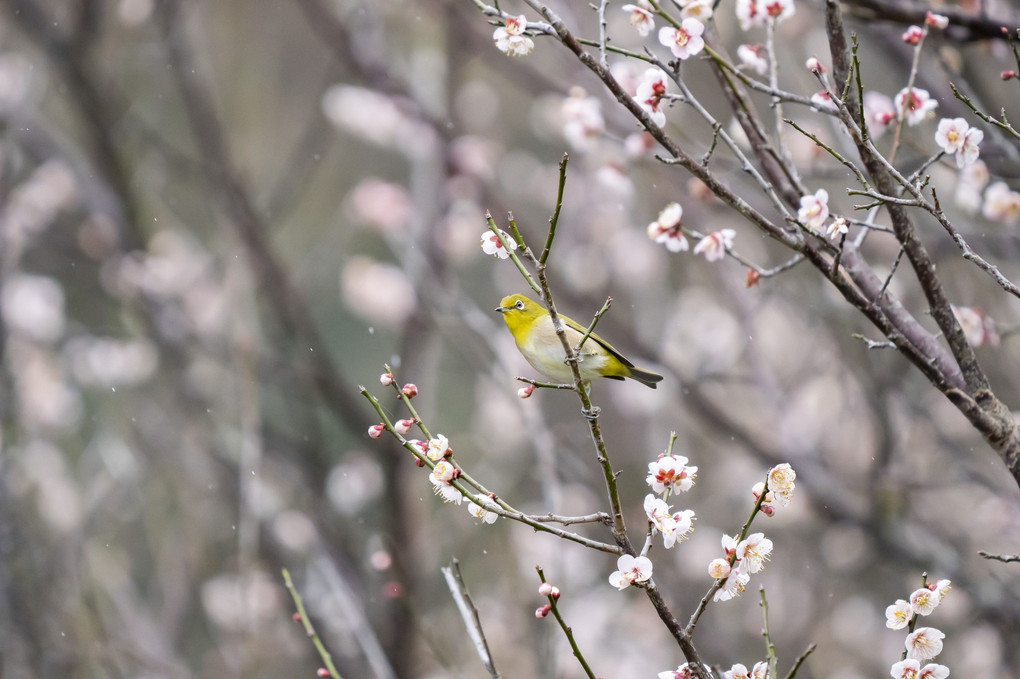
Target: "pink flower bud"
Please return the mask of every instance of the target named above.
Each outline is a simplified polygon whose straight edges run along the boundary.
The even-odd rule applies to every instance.
[[[418,450],[422,455],[426,455],[428,450],[428,445],[426,442],[415,439],[408,442]]]
[[[414,425],[415,421],[412,417],[408,419],[402,419],[397,421],[394,425],[394,430],[398,433],[403,435],[410,431],[411,427]]]
[[[518,397],[523,399],[529,398],[532,394],[534,390],[534,385],[527,385],[518,390]]]
[[[412,383],[408,383],[403,386],[402,391],[403,395],[410,399],[415,397],[418,393],[418,388]]]
[[[381,436],[385,429],[384,424],[380,423],[372,426],[368,428],[368,434],[370,438],[377,439]]]
[[[387,372],[380,375],[380,383],[384,386],[390,386],[393,382],[394,378],[392,374]]]
[[[417,458],[414,458],[416,466],[420,468],[425,466],[423,460],[420,460],[422,459],[415,457]]]
[[[949,23],[949,19],[947,16],[936,14],[930,11],[927,11],[925,21],[926,25],[941,29],[945,29]]]
[[[553,589],[553,587],[550,583],[546,582],[542,583],[538,589],[538,593],[543,596],[551,596]]]
[[[295,612],[292,616],[292,620],[296,623],[300,622],[301,621],[301,617],[299,613]]]
[[[771,505],[767,504],[763,504],[760,509],[762,513],[769,517],[773,516],[775,512],[775,508]]]
[[[810,57],[806,62],[805,67],[811,72],[817,75],[828,71],[815,57]]]
[[[553,586],[552,589],[551,593],[548,595],[550,596],[555,600],[559,599],[561,595],[560,591],[557,587]]]
[[[753,497],[757,500],[760,496],[763,491],[764,493],[765,485],[763,482],[758,482],[754,484],[751,490]]]
[[[545,604],[545,605],[536,609],[535,613],[535,617],[540,619],[547,617],[547,616],[551,610],[551,604]]]
[[[902,40],[907,44],[912,45],[916,45],[920,43],[923,37],[923,28],[912,24],[902,35]]]
[[[1017,78],[1017,73],[1011,70],[1001,71],[1000,78],[1005,81],[1012,79]]]
[[[325,668],[321,667],[317,670],[317,673],[316,673],[318,677],[329,677],[330,675],[329,671]]]

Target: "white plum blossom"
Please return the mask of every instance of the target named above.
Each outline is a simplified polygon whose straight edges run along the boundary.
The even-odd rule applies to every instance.
[[[795,11],[794,0],[758,0],[761,14],[770,19],[776,23],[793,15]]]
[[[934,586],[929,585],[929,588],[934,590],[933,591],[938,595],[940,603],[945,597],[951,588],[951,581],[947,579],[941,579],[936,582]]]
[[[574,150],[582,151],[587,150],[591,145],[591,141],[601,136],[605,130],[605,124],[601,109],[601,103],[596,97],[589,97],[583,88],[575,87],[570,89],[570,95],[564,101],[561,108],[564,121],[563,135]]]
[[[665,114],[661,107],[661,103],[666,94],[666,74],[660,68],[649,68],[645,73],[637,88],[634,100],[642,109],[648,112],[655,125],[662,127],[665,123]]]
[[[668,489],[672,491],[686,492],[693,486],[698,469],[698,466],[688,465],[688,458],[676,455],[662,455],[656,461],[649,463],[646,482],[655,493],[663,493]]]
[[[895,663],[892,667],[890,673],[894,679],[945,679],[949,676],[950,672],[949,668],[943,665],[932,663],[927,664],[922,668],[919,661],[915,659],[908,659]]]
[[[460,505],[464,498],[460,491],[450,483],[459,476],[459,470],[447,461],[444,460],[437,463],[430,474],[428,479],[432,482],[434,492],[442,498],[444,502],[453,502]]]
[[[971,307],[959,307],[951,305],[952,310],[963,331],[968,342],[975,347],[987,344],[994,346],[999,345],[1000,337],[996,331],[994,321],[979,310]]]
[[[489,496],[482,494],[477,494],[474,496],[478,503],[468,501],[467,506],[468,512],[473,516],[486,524],[492,524],[497,520],[499,515],[493,510],[496,508],[495,504]]]
[[[681,220],[683,209],[681,205],[675,202],[667,205],[660,213],[656,221],[649,224],[647,228],[648,237],[657,243],[662,244],[672,253],[689,250],[689,244],[681,229]]]
[[[800,200],[800,207],[798,211],[798,219],[810,229],[817,232],[823,225],[829,215],[828,200],[829,196],[825,189],[820,189],[813,194],[802,196]]]
[[[768,66],[768,62],[765,55],[765,49],[761,44],[753,45],[743,44],[738,47],[737,51],[737,55],[741,62],[762,76],[767,72]]]
[[[738,544],[736,554],[738,561],[746,565],[747,571],[752,574],[761,571],[771,552],[773,547],[772,541],[759,532],[752,534]]]
[[[505,259],[509,258],[509,253],[500,240],[491,230],[481,233],[481,245],[482,249],[485,254],[494,256],[500,259]],[[517,250],[517,244],[511,235],[500,229],[500,233],[510,251]]]
[[[927,91],[919,88],[903,88],[894,99],[897,115],[904,118],[909,126],[914,126],[922,122],[930,116],[938,106],[938,102],[931,98]]]
[[[982,213],[985,218],[1011,225],[1015,224],[1020,217],[1020,193],[1010,190],[1005,182],[999,181],[988,187],[984,195],[984,202],[982,206]]]
[[[516,17],[507,17],[504,26],[496,28],[493,35],[496,47],[501,51],[511,56],[524,56],[530,53],[535,45],[533,40],[524,34],[527,27],[527,21],[524,15]]]
[[[833,101],[830,94],[827,91],[823,90],[817,92],[811,96],[810,101],[820,109],[834,111],[838,110],[837,105]]]
[[[927,587],[923,587],[916,590],[910,595],[909,600],[914,613],[921,616],[926,616],[931,614],[941,601],[940,597],[932,590]]]
[[[695,676],[688,663],[684,663],[675,670],[671,670],[658,673],[658,679],[695,679]],[[711,677],[711,669],[706,667],[709,673]]]
[[[731,571],[731,566],[729,563],[728,559],[720,558],[716,558],[709,563],[708,572],[713,579],[721,579],[727,577]]]
[[[733,566],[725,583],[722,588],[715,592],[713,596],[713,601],[728,601],[738,596],[744,592],[747,584],[750,579],[750,574],[746,571],[746,566],[742,561],[737,561]]]
[[[770,20],[776,23],[793,15],[795,8],[793,0],[737,0],[735,10],[742,30],[747,30],[754,26],[763,26]]]
[[[724,672],[723,675],[724,679],[750,679],[749,671],[745,665],[738,663],[732,666],[730,670]]]
[[[765,661],[758,661],[753,667],[750,674],[751,679],[768,679],[768,663]]]
[[[949,119],[945,118],[939,122],[935,136],[935,141],[946,154],[956,154],[957,163],[960,168],[973,163],[978,159],[979,151],[979,145],[984,135],[981,130],[970,127],[966,120],[962,118]]]
[[[695,19],[704,24],[713,16],[713,4],[711,0],[691,0],[682,7],[680,15],[682,19],[691,18]]]
[[[732,229],[721,229],[706,236],[699,241],[695,246],[693,250],[694,255],[704,254],[706,260],[710,262],[722,260],[725,256],[726,250],[732,247],[736,232]]]
[[[692,522],[695,514],[694,510],[684,510],[673,514],[668,504],[653,494],[648,494],[644,501],[644,509],[651,525],[662,534],[665,549],[671,549],[678,539],[683,539],[693,528]]]
[[[913,615],[913,609],[909,602],[899,598],[895,603],[888,606],[885,611],[886,619],[886,625],[889,629],[898,630],[907,626]]]
[[[909,634],[906,639],[905,644],[908,659],[926,660],[934,658],[942,651],[945,634],[939,630],[931,627],[922,627]]]
[[[619,557],[617,564],[618,570],[609,575],[609,582],[620,591],[635,583],[644,583],[652,577],[652,561],[643,555],[635,557],[629,554],[625,554]]]
[[[843,216],[835,217],[826,230],[826,235],[833,240],[842,235],[848,233],[848,225],[847,221]]]
[[[432,461],[437,462],[443,459],[450,451],[449,442],[447,437],[441,434],[437,434],[436,436],[428,441],[427,448],[427,455]]]
[[[648,35],[655,28],[654,15],[650,10],[647,0],[639,0],[638,4],[626,4],[622,6],[622,10],[630,13],[630,23],[638,32],[643,37]]]
[[[680,27],[668,26],[661,28],[658,35],[659,42],[670,49],[672,53],[676,58],[684,60],[702,51],[705,45],[702,35],[704,31],[704,26],[702,22],[692,17],[682,19]]]
[[[869,91],[864,94],[863,101],[865,118],[867,122],[869,131],[874,138],[880,137],[884,133],[888,126],[896,117],[896,110],[893,100],[886,95],[875,91]]]

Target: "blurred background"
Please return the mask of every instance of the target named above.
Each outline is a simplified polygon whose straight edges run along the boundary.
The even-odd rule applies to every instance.
[[[1020,567],[982,559],[977,552],[1020,553],[1019,493],[1001,461],[957,411],[902,358],[854,337],[882,338],[807,266],[798,266],[746,289],[744,266],[671,252],[647,238],[646,227],[670,201],[684,205],[684,225],[701,233],[733,227],[736,251],[767,269],[790,256],[711,198],[685,171],[658,162],[632,119],[558,43],[539,37],[533,54],[512,60],[492,46],[493,27],[471,2],[3,0],[0,24],[0,674],[4,677],[312,677],[321,663],[298,625],[279,570],[288,567],[343,677],[485,677],[438,569],[457,557],[504,677],[583,677],[553,620],[536,620],[538,564],[563,593],[560,606],[597,676],[642,678],[675,667],[683,660],[642,593],[608,586],[616,559],[503,520],[489,526],[433,496],[427,473],[391,440],[364,433],[378,420],[357,385],[376,393],[394,418],[407,416],[377,380],[385,362],[420,391],[414,403],[432,431],[447,434],[463,467],[519,509],[582,515],[608,508],[602,478],[578,403],[568,392],[541,391],[520,401],[514,375],[532,376],[494,309],[502,295],[526,289],[514,267],[480,252],[485,209],[504,227],[510,210],[533,247],[543,243],[562,153],[571,153],[564,205],[549,271],[560,309],[581,322],[614,297],[598,329],[624,353],[667,377],[654,392],[633,382],[594,385],[634,540],[641,541],[645,471],[676,430],[676,451],[699,467],[697,484],[674,505],[698,512],[692,538],[670,551],[653,550],[656,582],[683,620],[711,585],[706,564],[720,554],[719,536],[738,531],[753,503],[749,488],[774,464],[790,461],[798,473],[794,505],[755,526],[776,542],[771,562],[741,599],[708,608],[694,639],[705,660],[725,667],[764,659],[757,588],[764,585],[782,672],[812,642],[819,646],[797,676],[836,679],[884,676],[901,653],[904,634],[884,628],[884,608],[919,587],[922,573],[953,580],[953,591],[928,622],[948,634],[940,661],[960,677],[1017,676]],[[919,226],[955,304],[976,313],[978,354],[1001,399],[1019,404],[1016,303],[967,261],[933,221]],[[951,29],[928,40],[917,81],[940,101],[939,116],[965,115],[947,83],[963,84],[985,111],[1020,113],[1015,83],[998,79],[1015,61],[1005,42]],[[981,215],[981,197],[947,204],[959,182],[954,162],[929,170],[949,212],[973,246],[1014,280],[1020,275],[1015,214]],[[899,38],[906,25],[867,18],[865,3],[849,4],[850,27],[859,34],[866,88],[892,96],[905,85],[912,52]],[[812,54],[829,62],[817,3],[802,3],[779,28],[782,87],[808,97],[818,86],[802,64]],[[851,213],[846,169],[790,131],[790,150],[808,184],[829,189],[832,212]],[[1017,189],[1017,147],[986,125],[982,153],[993,179]],[[668,112],[667,129],[697,158],[709,148],[712,129],[679,103]],[[708,64],[689,61],[684,75],[704,104],[727,126],[731,117]],[[722,180],[767,214],[772,209],[732,156],[719,148],[711,164]],[[899,162],[911,169],[934,151],[934,121],[905,130]],[[724,2],[711,30],[721,49],[765,40],[763,31],[743,33]],[[652,36],[642,41],[615,3],[606,12],[614,44],[666,54]],[[889,287],[926,324],[924,298],[903,266]],[[579,34],[597,37],[596,15],[585,3],[554,4]],[[837,127],[801,106],[785,112],[834,145],[845,144]],[[890,235],[876,233],[864,252],[883,276],[899,251]],[[623,82],[636,82],[642,63],[609,60]],[[588,525],[577,532],[609,542],[608,531]],[[1011,9],[989,3],[980,9],[993,18]]]

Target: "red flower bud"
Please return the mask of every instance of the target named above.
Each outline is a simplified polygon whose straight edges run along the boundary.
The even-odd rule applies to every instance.
[[[403,385],[402,391],[403,395],[410,399],[415,397],[418,393],[418,389],[414,383],[410,383]]]

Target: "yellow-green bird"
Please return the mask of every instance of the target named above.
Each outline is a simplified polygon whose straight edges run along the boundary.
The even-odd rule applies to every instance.
[[[519,349],[530,365],[544,375],[561,383],[570,383],[574,379],[570,366],[565,363],[566,356],[560,340],[555,331],[547,309],[540,304],[519,293],[503,297],[497,310],[501,313]],[[591,333],[581,350],[578,366],[582,379],[589,381],[597,376],[620,380],[630,378],[654,389],[657,383],[663,379],[661,375],[637,367],[597,334]],[[587,329],[563,314],[558,314],[565,326],[568,341],[576,348]]]

